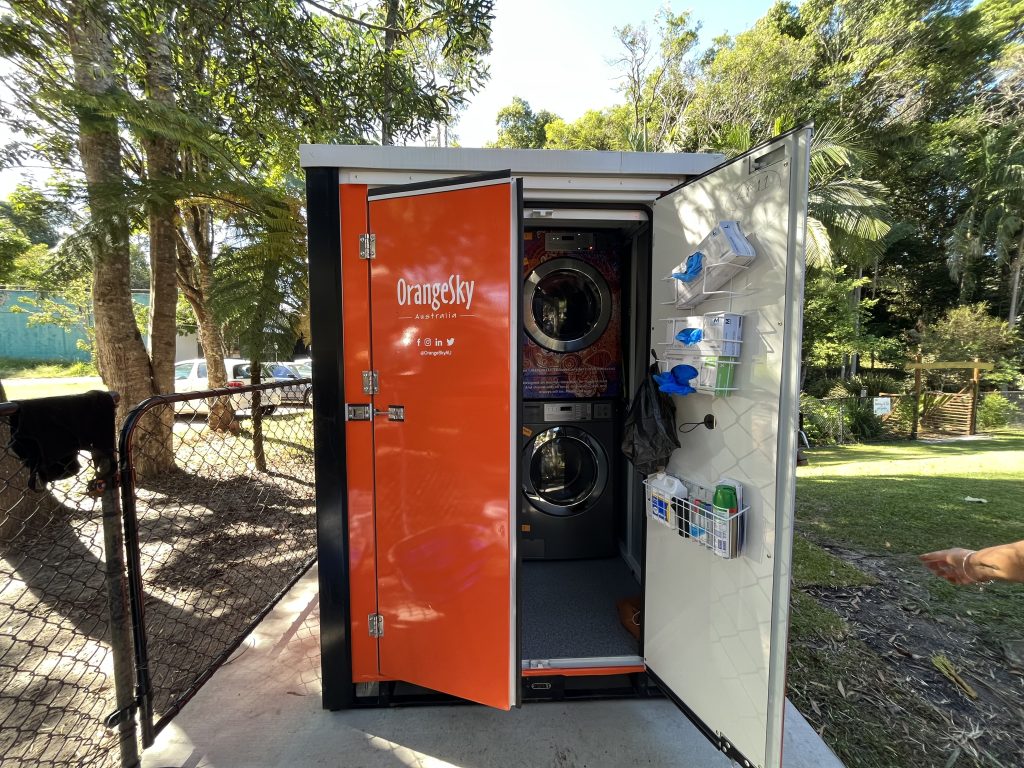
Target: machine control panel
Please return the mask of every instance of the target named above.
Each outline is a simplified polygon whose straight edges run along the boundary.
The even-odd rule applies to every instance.
[[[589,421],[591,418],[591,403],[566,402],[562,403],[544,403],[544,422],[570,421]]]
[[[544,234],[545,240],[545,250],[549,252],[584,252],[594,250],[594,234],[589,232],[578,233],[549,232]]]

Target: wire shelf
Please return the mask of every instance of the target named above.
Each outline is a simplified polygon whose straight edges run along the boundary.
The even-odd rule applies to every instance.
[[[689,365],[696,369],[698,373],[691,385],[700,393],[709,394],[717,396],[728,396],[740,389],[736,384],[736,368],[740,363],[739,358],[711,357],[703,357],[693,353],[675,355],[657,361],[660,372],[666,373],[678,365]]]
[[[742,555],[745,527],[745,516],[750,507],[743,505],[741,485],[732,481],[728,483],[736,488],[738,501],[737,511],[732,514],[713,505],[714,489],[680,478],[686,490],[687,497],[667,491],[659,486],[652,476],[644,480],[647,513],[651,520],[661,523],[676,531],[679,536],[713,552],[716,556],[726,559],[734,559]]]
[[[704,357],[740,357],[742,353],[744,317],[742,314],[721,311],[705,313],[701,315],[664,318],[662,322],[666,323],[666,341],[658,342],[658,346],[664,347],[664,356],[668,358],[697,355]],[[698,343],[686,344],[678,340],[677,335],[687,329],[700,329],[702,337]]]

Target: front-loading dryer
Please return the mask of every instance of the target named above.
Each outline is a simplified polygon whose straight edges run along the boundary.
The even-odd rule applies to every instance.
[[[521,453],[521,551],[525,559],[568,559],[608,557],[616,554],[615,487],[616,428],[614,403],[610,401],[524,402],[524,435]]]
[[[523,394],[526,399],[581,399],[619,396],[621,392],[622,269],[626,246],[623,238],[611,232],[536,231],[526,233],[523,292]]]

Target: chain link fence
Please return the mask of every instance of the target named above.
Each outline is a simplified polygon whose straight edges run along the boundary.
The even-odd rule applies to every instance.
[[[980,430],[1011,429],[1024,429],[1024,391],[1009,391],[1005,392],[982,392],[978,415],[978,425]]]
[[[313,562],[316,557],[312,411],[308,404],[309,380],[151,398],[134,410],[125,423],[120,442],[126,542],[136,621],[146,628],[135,649],[143,694],[142,721],[144,746],[177,712]],[[146,446],[154,440],[156,425],[173,421],[173,456],[155,459]]]
[[[30,475],[10,446],[14,420],[28,407],[0,402],[0,763],[6,768],[137,765],[136,711],[145,747],[316,559],[312,414],[307,380],[151,398],[129,413],[120,437],[120,488],[114,481],[114,455],[78,453],[79,469],[66,478],[30,489]],[[63,424],[89,416],[70,409],[65,397],[32,402],[62,401]],[[106,483],[97,483],[91,459],[102,465]],[[106,417],[113,440],[113,410]]]
[[[11,447],[12,421],[18,417],[18,403],[0,402],[0,757],[4,767],[115,766],[122,763],[121,748],[134,755],[134,725],[126,722],[121,730],[105,728],[104,720],[119,707],[113,671],[117,663],[111,648],[112,635],[127,640],[123,603],[117,617],[122,619],[121,632],[111,623],[110,598],[123,595],[123,563],[117,540],[111,562],[107,563],[103,506],[113,504],[107,515],[107,533],[118,526],[115,488],[103,499],[88,485],[94,474],[90,453],[79,453],[77,471],[69,464],[70,477],[30,490],[29,473]],[[128,644],[118,647],[129,664]],[[109,416],[109,435],[113,441],[113,412]]]
[[[802,429],[811,445],[836,445],[854,442],[897,440],[909,439],[911,433],[915,398],[911,395],[887,395],[878,397],[816,398],[806,395],[801,396]]]

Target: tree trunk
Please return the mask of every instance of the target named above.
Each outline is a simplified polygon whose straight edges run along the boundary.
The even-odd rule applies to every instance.
[[[862,298],[862,287],[859,283],[854,290],[853,294],[854,324],[855,336],[859,344],[860,328],[860,305]],[[859,354],[855,351],[851,354],[850,361],[850,377],[851,379],[857,375],[859,360]],[[858,279],[863,278],[863,266],[858,266]]]
[[[154,387],[157,393],[174,393],[174,367],[176,351],[177,255],[176,207],[173,196],[166,187],[177,178],[177,143],[163,137],[150,135],[143,139],[149,181],[154,190],[148,204],[151,279],[150,302],[150,348]],[[146,66],[146,83],[149,99],[158,105],[174,108],[174,80],[169,43],[164,19],[156,19],[155,30],[147,39],[143,54]],[[174,468],[172,437],[174,417],[173,408],[158,408],[151,412],[153,420],[161,423],[146,425],[148,431],[153,432],[153,439],[146,442],[144,451],[156,468],[167,470]]]
[[[199,336],[207,366],[209,388],[218,388],[226,386],[228,377],[224,361],[225,347],[221,330],[210,308],[210,300],[213,278],[213,212],[209,205],[196,204],[183,211],[183,228],[186,233],[179,242],[180,251],[179,264],[179,283],[196,316]],[[237,432],[239,427],[230,398],[217,398],[209,406],[208,424],[212,430]]]
[[[1023,235],[1018,243],[1017,256],[1010,265],[1011,281],[1011,286],[1010,301],[1008,319],[1008,326],[1012,330],[1016,327],[1019,314],[1021,279],[1022,266],[1024,268],[1024,235]]]
[[[253,450],[253,455],[256,469],[261,472],[267,472],[267,468],[263,430],[263,415],[262,394],[259,390],[252,393],[251,410]],[[251,383],[257,385],[261,383],[261,361],[258,355],[254,355],[251,362]]]
[[[79,152],[86,181],[87,202],[95,234],[92,239],[93,277],[92,291],[97,364],[104,383],[121,395],[117,411],[118,426],[133,406],[154,393],[151,364],[134,316],[130,287],[130,267],[128,207],[122,163],[119,130],[117,120],[86,104],[77,108]],[[114,92],[114,57],[108,8],[104,4],[83,0],[70,5],[68,32],[76,86],[79,92],[89,97],[100,99]]]
[[[399,0],[386,0],[387,6],[385,23],[386,27],[384,42],[384,82],[385,88],[384,95],[385,103],[382,110],[381,121],[381,145],[390,145],[394,144],[394,128],[392,120],[392,109],[391,102],[393,98],[392,65],[391,57],[397,42],[398,36],[396,29],[398,22]]]

